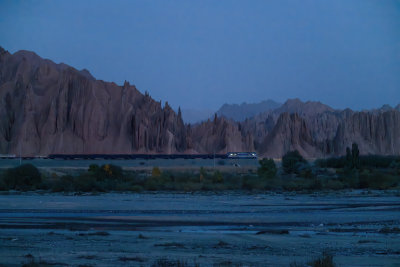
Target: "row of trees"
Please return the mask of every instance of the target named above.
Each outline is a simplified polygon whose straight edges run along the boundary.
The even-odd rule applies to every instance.
[[[301,155],[297,150],[293,151],[288,151],[282,158],[282,168],[284,173],[289,174],[298,174],[302,176],[311,176],[311,168],[309,164]],[[275,163],[272,159],[265,158],[259,161],[260,165],[258,169],[258,176],[265,178],[274,178],[276,175],[278,170]]]
[[[351,147],[346,147],[346,155],[343,157],[334,157],[326,159],[320,159],[315,162],[314,168],[329,168],[342,169],[346,172],[356,172],[364,168],[379,168],[386,169],[384,168],[394,169],[400,175],[400,157],[392,156],[382,156],[374,155],[360,156],[360,152],[357,144],[353,143]],[[307,162],[297,150],[286,152],[286,154],[282,157],[282,169],[284,174],[296,174],[303,177],[312,177],[313,167]],[[260,165],[258,171],[259,177],[270,178],[276,177],[277,172],[277,167],[272,159],[263,159],[259,161]]]

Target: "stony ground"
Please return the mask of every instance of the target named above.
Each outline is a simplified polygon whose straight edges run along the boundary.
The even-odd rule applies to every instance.
[[[335,263],[339,266],[400,266],[400,198],[398,192],[354,192],[322,193],[310,195],[288,194],[244,194],[232,192],[221,194],[208,193],[196,194],[177,194],[165,193],[143,194],[110,194],[77,196],[25,194],[0,194],[0,263],[9,266],[18,266],[31,261],[54,266],[150,266],[161,261],[182,261],[189,265],[212,266],[288,266],[295,261],[301,266],[325,252],[334,256]]]

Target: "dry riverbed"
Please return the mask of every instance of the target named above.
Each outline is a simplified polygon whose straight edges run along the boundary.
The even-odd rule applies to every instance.
[[[294,262],[302,264],[320,256],[324,252],[331,253],[337,266],[400,266],[400,198],[398,192],[382,192],[349,191],[312,194],[271,194],[214,193],[178,194],[165,193],[111,194],[71,196],[56,194],[41,195],[33,193],[0,195],[0,265],[17,266],[32,261],[53,266],[150,266],[160,260],[185,262],[189,265],[212,266],[288,266]]]

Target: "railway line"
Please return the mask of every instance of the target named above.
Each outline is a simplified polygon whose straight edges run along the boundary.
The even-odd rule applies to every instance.
[[[257,154],[253,152],[229,152],[226,154],[50,154],[46,156],[22,156],[22,157],[14,155],[0,155],[0,159],[18,159],[20,158],[24,160],[41,159],[73,160],[134,160],[141,159],[145,160],[156,159],[257,159]]]

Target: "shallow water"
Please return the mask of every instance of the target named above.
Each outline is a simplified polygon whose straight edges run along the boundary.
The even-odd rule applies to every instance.
[[[74,265],[87,264],[106,266],[127,265],[126,258],[131,258],[128,263],[133,266],[147,266],[161,258],[177,259],[198,263],[202,266],[211,266],[229,262],[228,265],[261,266],[288,266],[292,261],[305,262],[327,251],[333,255],[338,266],[395,266],[400,263],[400,232],[381,233],[383,228],[392,229],[400,226],[400,198],[394,193],[353,191],[336,193],[307,195],[284,194],[245,194],[235,193],[213,194],[174,194],[162,193],[140,194],[107,194],[88,196],[40,195],[31,193],[15,195],[0,195],[0,263],[17,266],[27,261],[27,253],[50,263]]]

